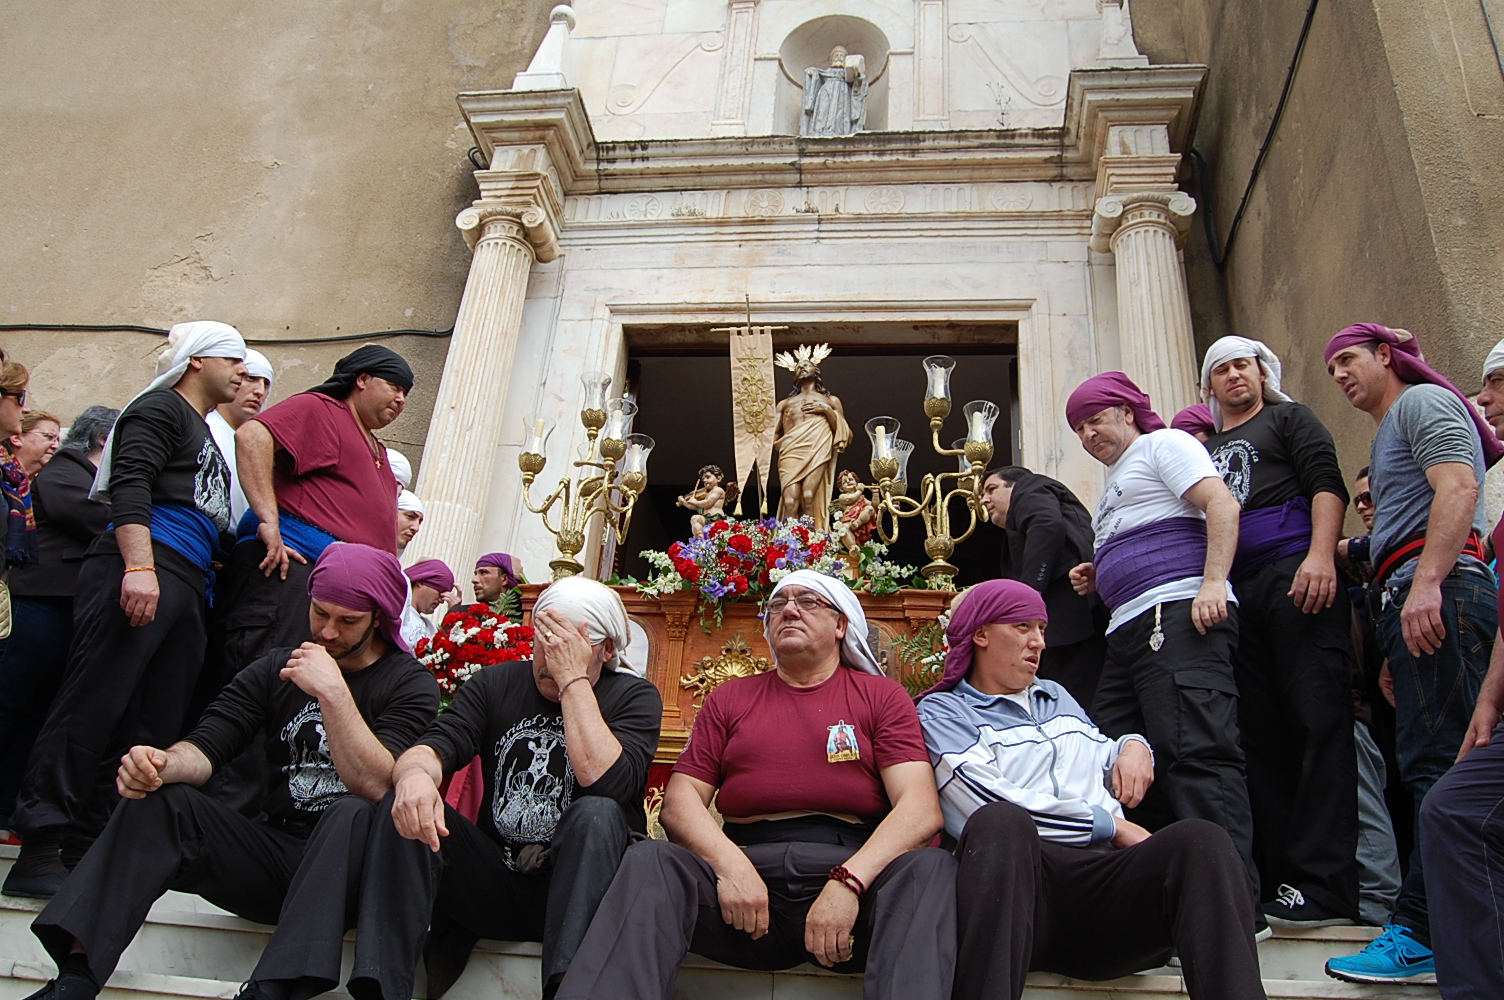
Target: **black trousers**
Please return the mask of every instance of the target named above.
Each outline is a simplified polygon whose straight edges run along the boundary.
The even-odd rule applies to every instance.
[[[330,804],[310,833],[298,835],[249,820],[191,787],[172,783],[140,800],[124,800],[99,838],[31,927],[46,949],[60,964],[76,938],[82,945],[96,980],[102,985],[145,920],[152,903],[168,890],[194,893],[248,920],[278,925],[250,978],[296,981],[293,1000],[303,1000],[336,987],[340,977],[343,934],[353,924],[367,839],[377,807],[351,794]]]
[[[222,654],[215,664],[220,676],[209,686],[200,685],[199,699],[229,683],[238,672],[274,648],[299,646],[310,638],[308,580],[314,561],[304,565],[291,560],[286,581],[277,572],[267,578],[258,566],[267,553],[263,542],[252,540],[234,546],[224,575],[222,619]],[[258,733],[252,743],[237,757],[225,763],[204,787],[206,793],[251,817],[259,813],[268,780],[263,735]]]
[[[1047,647],[1040,655],[1039,676],[1062,685],[1088,714],[1092,709],[1107,653],[1107,636],[1094,635],[1087,639],[1066,645]]]
[[[369,866],[363,890],[354,966],[348,988],[355,1000],[410,1000],[420,951],[425,960],[429,997],[439,998],[459,977],[478,938],[539,941],[543,945],[541,970],[543,984],[568,969],[632,839],[623,808],[613,799],[587,795],[575,799],[564,812],[550,844],[551,870],[523,875],[507,868],[499,844],[454,810],[446,806],[446,824],[450,832],[437,855],[424,843],[400,837],[390,816],[392,798],[390,794],[380,808],[368,849]]]
[[[1358,872],[1356,858],[1358,831],[1356,750],[1353,743],[1351,609],[1344,587],[1331,608],[1305,615],[1288,595],[1304,555],[1295,555],[1275,562],[1236,584],[1239,601],[1239,640],[1235,658],[1240,732],[1254,821],[1254,848],[1261,878],[1262,899],[1273,900],[1280,884],[1289,884],[1325,907],[1358,921]]]
[[[1224,830],[1195,819],[1174,823],[1133,848],[1100,852],[1042,841],[1028,812],[1011,803],[997,802],[972,814],[958,843],[957,912],[960,933],[953,1000],[1019,1000],[1029,970],[1047,971],[1085,980],[1115,979],[1164,964],[1177,949],[1190,996],[1204,1000],[1264,1000],[1254,934],[1254,913],[1240,856]]]
[[[186,715],[204,655],[206,602],[202,590],[165,571],[156,574],[161,594],[153,622],[135,628],[118,605],[125,563],[117,553],[87,556],[79,573],[74,609],[74,628],[64,680],[31,752],[12,824],[24,836],[68,828],[89,841],[102,829],[119,797],[113,784],[120,758],[131,745],[143,743],[165,748],[182,735],[188,721]]]
[[[1232,662],[1238,635],[1238,610],[1229,604],[1229,618],[1200,635],[1190,617],[1191,599],[1151,607],[1108,635],[1108,655],[1091,713],[1100,730],[1115,738],[1134,731],[1148,737],[1156,757],[1155,781],[1143,804],[1128,815],[1153,831],[1179,819],[1205,819],[1226,829],[1243,858],[1254,887],[1259,883],[1254,861],[1252,817],[1237,721],[1238,697]],[[1157,614],[1163,641],[1158,651],[1150,647]]]
[[[686,849],[661,841],[646,841],[630,849],[557,996],[557,1000],[656,1000],[673,996],[681,963],[688,952],[738,968],[774,971],[814,960],[804,947],[804,917],[828,881],[828,871],[854,854],[854,848],[812,843],[761,844],[743,848],[768,887],[770,914],[769,932],[757,941],[723,921],[717,895],[716,877],[709,864]],[[862,896],[852,959],[835,967],[836,972],[866,972],[863,1000],[949,1000],[955,965],[955,860],[945,851],[928,848],[905,853],[888,865]]]

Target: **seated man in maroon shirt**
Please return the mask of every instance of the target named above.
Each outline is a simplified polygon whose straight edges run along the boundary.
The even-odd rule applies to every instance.
[[[557,1000],[652,1000],[671,995],[686,952],[741,968],[778,971],[812,960],[840,972],[866,972],[865,999],[948,1000],[955,964],[955,860],[943,850],[925,848],[944,822],[915,707],[898,682],[882,677],[866,640],[867,623],[855,595],[840,581],[801,569],[780,580],[766,606],[766,632],[777,670],[726,682],[708,696],[668,786],[660,819],[672,842],[646,841],[629,849],[563,981]],[[725,828],[718,825],[708,808],[716,793]]]

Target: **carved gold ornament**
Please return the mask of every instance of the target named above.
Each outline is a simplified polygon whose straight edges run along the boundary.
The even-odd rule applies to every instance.
[[[750,646],[738,630],[723,646],[720,655],[716,657],[704,656],[690,674],[680,678],[681,688],[693,690],[697,704],[708,694],[726,681],[736,678],[754,676],[774,669],[767,657],[752,657]]]
[[[761,367],[769,358],[751,348],[737,357],[743,368],[740,382],[737,387],[735,402],[741,412],[744,428],[749,434],[758,435],[766,429],[772,417],[773,390]]]

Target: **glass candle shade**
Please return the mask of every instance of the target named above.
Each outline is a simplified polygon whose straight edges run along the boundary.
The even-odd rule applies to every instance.
[[[609,461],[615,461],[625,455],[627,433],[638,410],[637,404],[630,400],[618,397],[610,400],[606,407],[607,418],[599,440],[600,451],[603,458]]]
[[[865,428],[872,445],[871,471],[878,482],[895,479],[898,469],[898,462],[893,449],[901,423],[891,416],[878,416],[866,421]]]
[[[645,434],[631,434],[625,440],[626,449],[618,464],[619,484],[621,488],[635,494],[641,493],[647,482],[647,462],[655,443],[654,439]]]
[[[529,418],[524,418],[524,441],[519,457],[519,468],[525,473],[536,475],[545,465],[547,443],[555,424],[550,418],[539,415]]]
[[[607,416],[606,407],[606,394],[613,378],[609,375],[601,372],[586,372],[581,377],[583,391],[580,414],[582,423],[588,430],[597,431],[606,423]]]
[[[985,466],[991,459],[994,451],[993,436],[993,428],[1000,411],[996,404],[985,400],[975,400],[966,404],[963,409],[968,431],[965,447],[965,457],[971,464]]]
[[[895,440],[891,442],[893,458],[897,463],[897,471],[892,477],[892,482],[888,485],[892,492],[902,495],[906,495],[908,482],[907,467],[911,456],[915,448],[914,443],[904,440]]]
[[[952,406],[950,391],[950,378],[956,364],[955,360],[948,356],[938,355],[925,358],[923,364],[926,376],[926,393],[924,405],[925,415],[931,419],[944,419],[950,414]]]

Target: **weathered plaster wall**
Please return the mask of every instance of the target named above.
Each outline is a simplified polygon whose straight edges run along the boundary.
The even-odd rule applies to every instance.
[[[0,323],[138,324],[160,328],[188,318],[222,318],[250,337],[321,337],[403,328],[447,330],[453,322],[470,260],[453,216],[477,195],[465,153],[473,143],[453,98],[462,90],[506,87],[529,59],[547,25],[548,0],[382,2],[347,0],[261,5],[212,0],[182,4],[0,1],[0,89],[7,110],[0,134],[0,173],[5,191],[0,219]],[[119,405],[146,381],[156,340],[149,335],[124,333],[2,333],[0,343],[34,369],[35,402],[68,417],[95,400]],[[411,358],[421,381],[406,415],[385,434],[417,459],[447,345],[446,339],[407,337],[383,341]],[[313,385],[353,343],[262,348],[283,376],[276,397]]]
[[[1504,331],[1496,320],[1504,306],[1504,79],[1483,25],[1479,0],[1321,0],[1284,115],[1224,270],[1215,268],[1199,225],[1186,252],[1200,346],[1228,332],[1264,339],[1285,359],[1287,389],[1317,410],[1332,428],[1348,473],[1366,463],[1373,424],[1348,406],[1326,375],[1320,351],[1329,335],[1350,322],[1372,319],[1419,334],[1429,360],[1467,390],[1477,389],[1481,359]],[[1153,62],[1207,62],[1211,68],[1194,143],[1211,164],[1213,216],[1219,240],[1225,239],[1279,95],[1308,5],[1241,0],[1133,0],[1136,40]],[[1195,177],[1186,171],[1186,187],[1199,196]]]

